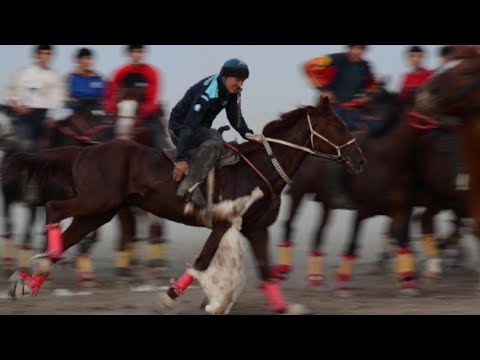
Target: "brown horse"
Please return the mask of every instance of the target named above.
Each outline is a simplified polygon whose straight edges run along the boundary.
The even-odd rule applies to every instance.
[[[12,158],[4,176],[15,176],[18,170],[26,168],[35,176],[47,177],[49,173],[62,172],[69,176],[76,190],[76,196],[66,201],[52,201],[47,204],[47,224],[49,244],[49,251],[32,277],[22,272],[16,280],[23,282],[22,289],[36,294],[51,266],[60,257],[62,252],[77,243],[82,237],[106,223],[126,204],[133,204],[160,217],[188,225],[210,227],[212,231],[193,267],[198,271],[207,270],[221,239],[230,226],[231,213],[222,213],[210,223],[209,209],[198,211],[178,200],[175,195],[177,185],[172,178],[173,164],[163,152],[125,140],[115,140],[107,143],[87,148],[67,148],[60,150],[52,150],[29,156]],[[260,277],[263,282],[262,287],[273,310],[277,312],[287,312],[290,307],[283,297],[276,278],[271,274],[268,246],[269,235],[268,229],[276,220],[280,207],[280,194],[289,180],[293,177],[309,152],[342,162],[356,173],[360,172],[365,162],[362,152],[352,137],[345,124],[331,109],[329,102],[326,97],[318,107],[303,107],[285,114],[279,120],[269,123],[264,129],[266,149],[258,143],[239,144],[238,149],[245,161],[216,171],[214,199],[215,203],[248,195],[258,186],[265,195],[244,214],[242,232],[250,242],[257,262]],[[172,302],[192,283],[193,279],[187,272],[173,283],[166,294]],[[73,222],[62,234],[58,223],[68,217],[73,217]],[[14,284],[11,295],[18,287]]]
[[[411,193],[413,197],[413,206],[426,208],[419,219],[424,249],[428,259],[426,273],[428,277],[437,278],[440,274],[438,245],[432,241],[434,233],[434,216],[445,210],[453,210],[458,219],[468,218],[465,200],[466,191],[456,190],[453,165],[449,164],[449,159],[445,159],[444,152],[438,148],[443,138],[435,138],[426,143],[419,141],[420,145],[417,149],[417,156],[412,159],[413,163],[403,169],[403,174],[410,173],[412,181],[395,190],[399,195]],[[323,208],[317,229],[312,238],[307,279],[312,286],[322,285],[324,281],[323,275],[321,246],[325,229],[330,219],[332,211],[337,208],[332,205],[331,199],[332,193],[327,183],[316,181],[320,173],[325,178],[329,177],[328,172],[332,170],[324,160],[308,157],[295,176],[293,185],[289,190],[290,202],[287,219],[284,224],[284,241],[281,245],[281,262],[278,268],[280,272],[291,272],[291,258],[289,254],[293,248],[294,230],[293,225],[303,198],[308,194],[314,194],[314,201],[321,203]],[[352,177],[345,175],[346,191],[351,198],[358,198],[361,191],[367,187],[367,182],[377,184],[384,182],[379,175],[380,166],[387,166],[389,155],[384,153],[383,165],[371,159],[379,158],[368,149],[378,150],[364,143],[365,155],[370,160],[364,176]],[[384,197],[383,201],[374,206],[380,205],[374,213],[366,210],[373,205],[369,202],[363,202],[344,209],[356,210],[371,216],[388,215],[393,211],[395,203],[388,198],[388,193],[373,188],[370,196]],[[356,217],[342,263],[356,258],[357,254],[361,218]],[[336,272],[339,288],[346,288],[343,282],[350,279],[350,273],[341,268]],[[394,234],[390,228],[387,232],[386,246],[393,242]],[[416,144],[400,143],[397,144],[406,147]],[[391,137],[385,134],[385,140],[396,141]],[[373,137],[369,142],[380,141]],[[396,180],[392,177],[389,181],[393,184]],[[456,150],[450,146],[448,152]],[[390,247],[389,251],[382,255],[390,255]]]
[[[132,88],[123,86],[119,90],[118,111],[114,125],[112,134],[114,138],[134,141],[143,145],[159,149],[164,149],[173,147],[167,134],[164,122],[164,113],[161,107],[158,112],[146,118],[139,113],[140,107],[144,99],[146,88]],[[139,260],[137,256],[139,239],[136,235],[137,229],[137,210],[132,207],[126,206],[118,213],[122,228],[120,241],[118,242],[116,256],[116,274],[122,277],[130,277],[134,275],[133,266]],[[163,277],[166,266],[165,252],[166,240],[164,236],[165,221],[150,214],[146,214],[149,225],[147,239],[148,243],[146,247],[146,264],[149,269],[148,277],[154,279]]]
[[[430,137],[421,130],[409,127],[409,118],[396,94],[381,92],[374,96],[373,101],[384,105],[385,128],[370,135],[359,134],[360,143],[369,162],[364,172],[360,176],[352,177],[345,173],[345,188],[350,198],[354,200],[349,208],[357,210],[349,242],[337,273],[338,288],[346,289],[346,282],[350,280],[354,260],[357,256],[358,236],[362,221],[372,216],[385,215],[393,217],[392,228],[388,233],[397,240],[400,248],[398,257],[400,262],[405,259],[404,265],[399,265],[397,271],[403,288],[412,289],[415,285],[413,278],[414,271],[410,257],[408,230],[409,226],[409,215],[415,206],[428,207],[422,219],[423,230],[422,237],[427,257],[427,275],[435,278],[439,276],[439,253],[433,238],[433,216],[442,210],[453,208],[462,216],[466,216],[461,204],[461,194],[456,191],[453,173],[454,165],[446,166],[445,152],[450,158],[456,149],[455,144],[447,141],[448,149],[444,150],[438,145],[445,143],[445,138],[452,135],[440,134]],[[308,281],[313,285],[323,284],[323,255],[320,249],[323,233],[333,209],[329,184],[317,181],[319,172],[328,178],[331,168],[324,160],[309,157],[297,173],[290,191],[291,199],[288,218],[285,224],[284,241],[281,245],[281,255],[278,270],[284,273],[290,272],[293,231],[293,222],[304,195],[310,193],[315,194],[315,200],[323,204],[323,211],[318,229],[313,238],[310,255],[308,271]]]
[[[470,178],[468,202],[475,225],[474,231],[478,240],[480,233],[480,166],[477,158],[480,150],[480,48],[472,46],[456,46],[453,51],[448,57],[445,65],[440,68],[416,96],[415,109],[422,114],[438,119],[441,126],[452,126],[458,131],[462,140],[462,150]]]
[[[59,179],[45,183],[32,194],[24,190],[29,188],[24,177],[8,182],[2,180],[1,188],[3,195],[3,211],[5,222],[5,231],[2,236],[4,240],[4,264],[7,271],[16,266],[15,255],[16,251],[14,237],[12,233],[13,224],[11,211],[13,203],[24,202],[27,206],[29,211],[27,221],[27,225],[18,250],[18,267],[24,269],[28,267],[29,260],[33,254],[32,239],[35,221],[38,213],[36,208],[45,206],[47,201],[71,198],[72,190],[69,185],[64,186]],[[57,147],[70,145],[87,146],[94,141],[105,141],[108,137],[108,125],[101,123],[101,116],[92,115],[93,104],[89,102],[82,102],[75,113],[62,121],[56,122],[54,127],[47,129],[43,143],[49,147]],[[9,137],[5,144],[4,161],[23,150],[14,135],[13,115],[10,107],[2,107],[11,123],[10,127],[5,125],[5,130],[10,129],[13,133],[4,135]],[[95,234],[91,234],[87,240],[80,242],[80,252],[85,252],[95,240]],[[82,128],[88,127],[93,130],[88,138],[75,124],[83,124]],[[40,147],[41,143],[36,145]]]

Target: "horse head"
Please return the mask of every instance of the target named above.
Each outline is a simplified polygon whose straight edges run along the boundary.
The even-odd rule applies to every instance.
[[[446,115],[445,119],[452,117],[458,117],[464,119],[480,113],[480,70],[480,48],[472,46],[456,46],[447,58],[447,62],[436,71],[428,83],[423,86],[417,94],[415,104],[415,110],[425,115],[432,116]],[[443,117],[439,117],[440,123]]]
[[[366,162],[362,152],[343,120],[333,111],[328,97],[322,97],[318,105],[314,107],[310,106],[300,108],[283,115],[280,120],[269,123],[264,129],[263,134],[271,138],[276,137],[285,141],[303,146],[304,149],[308,148],[314,155],[331,159],[344,164],[355,173],[359,173],[363,170],[363,166]]]

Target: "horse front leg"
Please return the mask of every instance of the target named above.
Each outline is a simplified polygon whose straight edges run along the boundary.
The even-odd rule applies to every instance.
[[[349,242],[346,251],[342,254],[342,258],[339,266],[336,272],[336,287],[338,295],[342,297],[347,297],[351,295],[349,284],[352,278],[354,261],[357,259],[357,250],[359,237],[359,233],[362,221],[366,217],[358,212],[355,216],[354,221],[354,225],[351,233]]]
[[[299,304],[289,304],[285,298],[282,291],[279,286],[280,280],[272,275],[269,258],[268,246],[269,238],[268,228],[263,228],[257,230],[246,232],[244,234],[250,242],[256,261],[260,278],[262,281],[260,288],[264,293],[271,308],[275,313],[284,314],[305,314],[309,312],[305,307]]]
[[[212,231],[195,262],[193,266],[193,269],[200,272],[207,270],[218,248],[222,238],[232,224],[225,221],[214,223]],[[171,283],[170,287],[166,293],[160,294],[160,306],[156,309],[162,313],[166,310],[171,310],[175,304],[175,300],[184,293],[187,288],[191,285],[195,278],[187,270],[185,273],[177,279]]]
[[[308,262],[307,279],[309,285],[314,287],[323,285],[325,280],[324,271],[324,264],[325,254],[321,251],[321,247],[323,240],[323,235],[330,218],[331,211],[325,202],[321,211],[320,220],[320,224],[312,239],[311,250],[309,256]]]
[[[294,224],[298,210],[304,195],[305,194],[293,188],[291,190],[289,214],[287,219],[284,224],[284,241],[279,245],[280,251],[278,264],[272,270],[279,278],[284,279],[292,272],[293,260],[293,254],[294,244],[293,240],[294,234]]]
[[[392,214],[392,229],[394,237],[397,241],[398,246],[396,262],[396,270],[402,293],[409,295],[416,295],[418,292],[416,283],[415,264],[415,260],[413,252],[410,246],[410,239],[409,235],[410,219],[412,208],[408,206],[400,207],[394,210]]]

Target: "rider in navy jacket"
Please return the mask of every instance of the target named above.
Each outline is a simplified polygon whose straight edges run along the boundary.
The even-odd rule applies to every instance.
[[[206,202],[198,188],[199,184],[204,180],[220,156],[224,145],[221,134],[216,130],[211,128],[213,121],[220,112],[225,109],[230,123],[245,140],[247,132],[253,135],[253,131],[249,129],[241,113],[240,100],[240,95],[243,83],[249,76],[248,66],[242,61],[238,59],[231,59],[224,64],[219,75],[214,75],[202,80],[190,88],[184,96],[172,110],[169,122],[169,130],[173,141],[177,147],[176,164],[173,175],[175,181],[180,181],[186,173],[187,175],[178,188],[177,197],[184,201],[192,201],[197,207],[204,207]],[[189,164],[188,150],[199,147]]]

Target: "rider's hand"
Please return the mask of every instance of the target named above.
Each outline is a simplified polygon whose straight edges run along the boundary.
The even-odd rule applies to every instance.
[[[174,181],[179,182],[182,180],[183,176],[188,174],[189,168],[188,162],[186,161],[181,161],[176,163],[173,171],[173,177]]]
[[[246,133],[245,136],[248,140],[260,143],[263,143],[265,140],[265,136],[262,134],[257,134],[255,135],[250,133]]]

